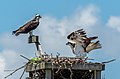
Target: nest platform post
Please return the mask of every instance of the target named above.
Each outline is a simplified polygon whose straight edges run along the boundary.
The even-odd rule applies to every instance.
[[[31,35],[30,35],[28,39],[28,43],[35,43],[37,51],[39,52],[39,56],[42,57],[42,50],[41,45],[39,41],[39,36]]]

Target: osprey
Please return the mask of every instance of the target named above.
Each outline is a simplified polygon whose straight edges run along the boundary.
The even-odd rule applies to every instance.
[[[86,54],[88,53],[84,52],[84,48],[80,45],[82,44],[71,42],[67,42],[66,45],[69,45],[71,47],[73,54],[77,55],[75,56],[82,59],[86,57],[88,55]]]
[[[75,31],[71,33],[67,36],[67,39],[70,40],[66,45],[69,45],[71,48],[74,54],[80,57],[82,56],[83,57],[87,56],[86,55],[86,53],[88,53],[92,50],[96,49],[101,48],[101,44],[98,42],[100,41],[94,42],[91,41],[94,40],[98,38],[97,36],[91,37],[87,37],[86,32],[82,29],[79,30]]]
[[[37,28],[39,24],[39,19],[42,18],[39,14],[36,14],[34,18],[35,19],[33,19],[22,26],[18,29],[12,32],[13,35],[14,33],[16,37],[17,36],[20,34],[25,34],[29,32],[29,33],[33,30]]]

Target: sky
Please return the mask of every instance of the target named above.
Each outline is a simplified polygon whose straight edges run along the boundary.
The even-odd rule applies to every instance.
[[[3,78],[11,72],[5,72],[4,70],[10,69],[13,70],[23,65],[28,61],[20,57],[20,55],[23,55],[29,58],[34,57],[35,57],[34,53],[36,52],[35,46],[32,44],[28,44],[28,36],[27,34],[23,35],[19,35],[18,37],[12,35],[12,31],[17,29],[24,24],[30,20],[35,16],[35,14],[39,13],[42,17],[40,20],[40,24],[38,28],[34,31],[34,34],[40,36],[40,41],[42,46],[42,50],[48,54],[53,53],[54,56],[58,52],[63,56],[74,56],[69,47],[64,44],[68,41],[66,37],[68,34],[78,29],[82,28],[87,32],[88,36],[96,36],[100,37],[98,39],[102,45],[102,49],[95,50],[91,51],[88,55],[88,57],[96,59],[92,62],[101,62],[110,60],[115,58],[117,60],[116,61],[106,64],[106,68],[103,72],[102,76],[105,76],[105,79],[118,79],[120,74],[119,72],[120,70],[120,45],[119,47],[120,41],[120,9],[119,11],[120,5],[119,6],[120,1],[118,0],[1,0],[0,3],[0,34],[0,79],[5,79]],[[8,79],[18,79],[22,73],[22,70],[21,70],[9,77]],[[23,78],[24,79],[27,75],[26,73]]]

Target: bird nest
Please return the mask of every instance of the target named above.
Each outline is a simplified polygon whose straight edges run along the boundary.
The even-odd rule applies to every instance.
[[[85,61],[89,58],[83,59],[78,58],[64,57],[59,57],[51,58],[47,57],[45,58],[37,58],[33,59],[27,63],[26,67],[28,68],[27,71],[27,73],[28,71],[30,75],[29,75],[28,79],[35,79],[33,78],[38,79],[36,78],[40,79],[44,79],[44,77],[45,79],[46,69],[50,69],[51,71],[51,78],[49,79],[94,79],[93,77],[94,71],[90,70],[86,70],[74,69],[73,66],[74,65],[82,64],[83,66],[88,63],[91,64],[89,63],[94,64],[90,62],[87,62]],[[52,65],[45,66],[45,63],[50,64]],[[100,64],[102,63],[97,63]]]

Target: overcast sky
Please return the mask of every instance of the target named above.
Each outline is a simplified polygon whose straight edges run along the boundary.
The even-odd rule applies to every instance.
[[[91,51],[88,56],[95,59],[96,60],[92,62],[94,62],[98,61],[99,62],[110,60],[116,58],[117,60],[113,62],[106,64],[106,69],[103,73],[102,75],[107,79],[118,79],[120,74],[119,72],[120,70],[120,45],[119,47],[120,41],[120,9],[119,11],[120,5],[120,1],[118,0],[1,0],[0,3],[0,34],[0,79],[4,79],[4,75],[5,76],[11,72],[4,72],[4,70],[9,69],[15,69],[23,65],[23,64],[28,61],[20,57],[21,54],[24,55],[29,58],[34,57],[35,57],[34,53],[36,52],[35,46],[30,44],[28,44],[28,35],[21,35],[17,37],[13,35],[12,36],[12,31],[17,29],[25,23],[32,19],[35,15],[37,13],[38,13],[43,17],[41,18],[39,27],[34,31],[34,34],[39,35],[43,51],[49,53],[47,54],[53,53],[55,56],[57,51],[58,52],[63,56],[74,56],[71,51],[69,47],[64,44],[67,42],[66,36],[73,31],[77,30],[82,28],[87,32],[88,36],[96,36],[100,37],[98,39],[102,45],[102,49]],[[18,79],[22,73],[22,71],[19,71],[7,79]]]

